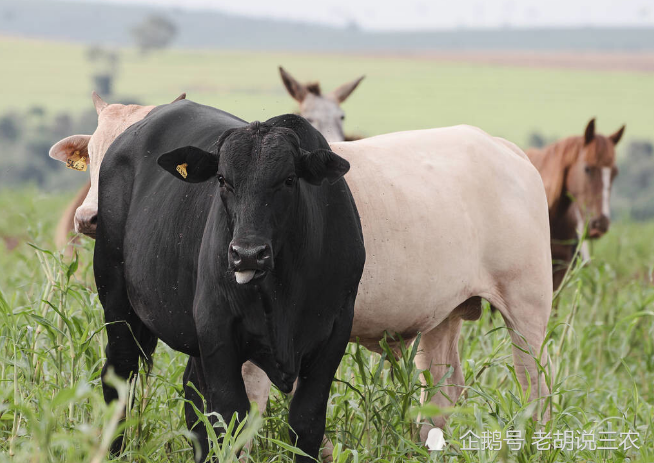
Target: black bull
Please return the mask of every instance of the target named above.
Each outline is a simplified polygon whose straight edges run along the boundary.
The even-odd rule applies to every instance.
[[[120,136],[106,153],[100,170],[98,221],[94,261],[95,278],[107,325],[107,360],[102,372],[105,401],[116,398],[116,390],[103,381],[108,366],[124,379],[137,374],[139,356],[149,361],[158,339],[191,357],[185,375],[205,397],[208,410],[229,419],[236,411],[241,418],[250,410],[240,368],[247,359],[258,365],[281,390],[289,393],[296,378],[299,384],[290,405],[289,420],[300,450],[317,457],[324,430],[329,387],[349,339],[355,298],[365,259],[362,232],[354,202],[343,176],[350,164],[330,151],[325,139],[301,117],[288,115],[249,125],[230,114],[185,100],[160,107]],[[202,426],[198,426],[203,458],[208,454],[208,443]],[[187,403],[186,416],[190,427],[198,420]],[[186,395],[202,410],[199,397],[186,387]]]

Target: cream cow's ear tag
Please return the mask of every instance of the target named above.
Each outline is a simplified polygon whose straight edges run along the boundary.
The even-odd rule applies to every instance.
[[[81,154],[80,150],[76,150],[67,158],[66,163],[66,167],[78,171],[87,171],[87,157]]]
[[[176,166],[176,171],[185,179],[186,179],[188,174],[186,169],[188,166],[187,162]]]

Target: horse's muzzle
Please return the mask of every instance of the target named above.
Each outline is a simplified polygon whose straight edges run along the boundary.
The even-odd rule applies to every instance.
[[[589,238],[594,239],[600,238],[602,236],[608,231],[610,224],[610,218],[602,214],[600,217],[594,219],[589,223],[588,236]]]

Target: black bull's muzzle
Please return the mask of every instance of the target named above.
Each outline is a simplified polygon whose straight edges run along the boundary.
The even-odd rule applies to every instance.
[[[245,284],[262,277],[269,271],[274,268],[274,263],[272,247],[269,241],[261,239],[251,238],[238,238],[232,240],[229,246],[228,257],[229,266],[234,272],[237,283],[241,284]]]

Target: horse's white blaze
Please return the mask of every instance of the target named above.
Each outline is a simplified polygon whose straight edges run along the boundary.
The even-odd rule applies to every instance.
[[[603,187],[602,196],[602,212],[608,219],[610,216],[610,208],[609,201],[610,197],[611,175],[611,167],[602,167],[602,183]]]
[[[255,274],[255,270],[246,270],[244,271],[235,271],[236,282],[239,284],[245,284],[251,281],[253,278]]]

